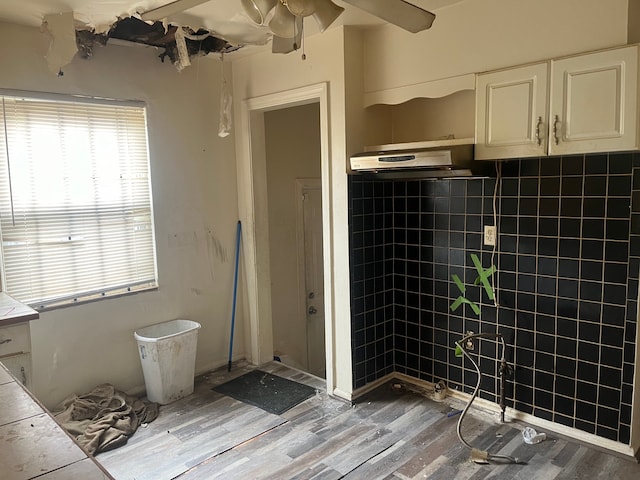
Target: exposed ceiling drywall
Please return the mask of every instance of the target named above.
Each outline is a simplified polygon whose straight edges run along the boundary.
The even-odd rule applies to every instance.
[[[33,26],[40,26],[45,15],[63,12],[73,11],[77,24],[92,27],[99,32],[106,32],[118,18],[148,11],[170,3],[172,0],[1,0],[0,5],[0,19],[8,22]],[[269,40],[270,35],[265,27],[255,26],[244,12],[239,0],[209,0],[209,1],[168,18],[170,22],[190,27],[196,30],[201,28],[214,32],[231,43],[244,44],[262,44]],[[338,0],[334,2],[347,9],[335,25],[373,24],[380,23],[379,19]],[[409,0],[414,4],[427,10],[433,11],[457,3],[463,0]]]
[[[199,54],[214,52],[230,52],[247,45],[266,45],[273,36],[267,27],[255,25],[243,10],[240,0],[193,0],[193,7],[175,13],[154,23],[149,20],[146,25],[139,19],[142,14],[172,3],[172,0],[1,0],[0,5],[0,21],[35,27],[41,27],[45,16],[73,12],[73,18],[79,39],[79,48],[82,55],[89,58],[95,42],[105,43],[108,38],[116,38],[166,48],[160,57],[169,56],[175,65],[178,54],[175,38],[177,26],[183,27],[186,34],[186,45],[191,55],[196,47]],[[339,0],[333,2],[346,9],[330,28],[340,25],[372,25],[382,23],[380,19]],[[415,5],[429,11],[438,10],[465,0],[409,0]],[[317,34],[318,30],[313,20],[305,23],[305,36]],[[182,6],[192,0],[183,0]],[[206,44],[202,39],[207,37]]]

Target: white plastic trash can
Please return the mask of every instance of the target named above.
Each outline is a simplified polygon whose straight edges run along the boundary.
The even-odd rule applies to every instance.
[[[178,319],[145,327],[134,332],[134,336],[137,341],[145,383],[148,400],[164,405],[191,394],[194,389],[195,363],[198,329],[202,326],[196,321]]]

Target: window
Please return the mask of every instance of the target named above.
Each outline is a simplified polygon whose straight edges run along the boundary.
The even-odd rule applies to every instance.
[[[2,289],[17,299],[38,309],[95,299],[157,286],[145,106],[136,102],[121,102],[50,95],[24,96],[18,93],[0,91],[1,106],[0,119],[0,231],[2,242]]]

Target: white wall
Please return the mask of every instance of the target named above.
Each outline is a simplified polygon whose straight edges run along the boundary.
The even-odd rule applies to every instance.
[[[414,35],[392,25],[369,29],[365,34],[365,92],[370,92],[500,68],[627,43],[628,0],[547,0],[525,1],[501,0],[466,0],[438,11],[433,27]]]
[[[170,63],[161,63],[157,56],[161,51],[150,48],[114,46],[97,47],[91,60],[76,59],[64,69],[64,76],[57,78],[49,73],[44,58],[48,46],[46,38],[39,30],[0,23],[0,88],[79,94],[146,101],[148,109],[148,126],[159,281],[160,288],[156,291],[45,312],[31,326],[34,394],[50,408],[71,393],[83,394],[98,383],[108,382],[125,391],[139,391],[144,382],[133,333],[139,327],[176,318],[188,318],[200,322],[196,371],[201,372],[211,367],[226,364],[230,327],[237,214],[236,171],[233,135],[221,140],[217,135],[219,91],[221,80],[221,62],[215,57],[200,58],[179,74]],[[238,304],[235,352],[238,356],[244,356],[242,302]],[[172,246],[177,235],[182,246]]]
[[[288,356],[298,365],[307,370],[307,334],[304,298],[305,292],[304,278],[298,278],[297,210],[296,178],[320,178],[320,144],[319,105],[315,103],[266,112],[264,116],[266,149],[271,284],[273,339],[275,353]]]

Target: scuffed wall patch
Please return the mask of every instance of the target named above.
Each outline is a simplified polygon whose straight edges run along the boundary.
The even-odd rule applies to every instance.
[[[211,229],[207,229],[206,236],[207,255],[211,279],[214,279],[214,261],[217,261],[221,263],[226,263],[228,260],[228,255],[227,250]]]

